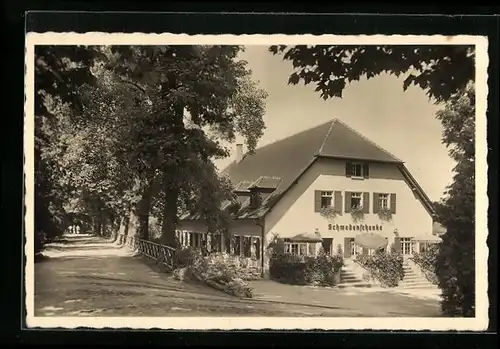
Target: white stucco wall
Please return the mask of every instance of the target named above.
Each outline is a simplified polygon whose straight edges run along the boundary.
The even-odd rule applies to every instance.
[[[374,232],[388,238],[390,246],[393,242],[396,228],[400,237],[411,237],[419,235],[432,233],[432,218],[407,184],[397,167],[391,164],[370,164],[370,178],[362,180],[345,177],[345,161],[330,159],[318,159],[266,216],[265,223],[266,242],[270,240],[275,233],[282,237],[291,237],[302,232],[314,232],[317,228],[323,238],[333,238],[334,251],[339,243],[344,248],[344,237],[354,237],[364,231],[346,231],[328,230],[328,223],[341,225],[358,224],[377,225],[382,226],[382,230]],[[342,191],[342,215],[338,215],[332,223],[314,211],[314,190],[321,190]],[[370,213],[364,215],[364,220],[358,223],[354,223],[350,214],[345,212],[345,192],[370,192]],[[373,192],[380,193],[396,193],[396,212],[393,216],[391,222],[382,221],[377,214],[373,213]]]

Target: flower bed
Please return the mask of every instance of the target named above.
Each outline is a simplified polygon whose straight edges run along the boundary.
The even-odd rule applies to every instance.
[[[382,251],[378,251],[373,255],[360,255],[356,257],[356,262],[365,268],[369,273],[371,278],[379,281],[382,287],[394,287],[398,286],[400,281],[404,279],[403,259],[402,255],[398,253],[386,253]]]
[[[282,283],[298,285],[308,285],[331,286],[338,284],[340,280],[340,269],[343,265],[343,258],[339,255],[330,256],[323,253],[317,256],[299,256],[281,253],[276,253],[271,256],[269,267],[271,279]]]
[[[426,279],[430,282],[436,285],[438,284],[438,280],[436,274],[436,262],[437,258],[438,246],[436,245],[431,245],[426,251],[419,253],[414,253],[411,259],[421,270]]]
[[[203,257],[200,251],[193,249],[184,249],[176,251],[179,262],[177,265],[178,269],[174,270],[174,278],[186,281],[194,279],[195,280],[204,283],[209,286],[234,296],[246,298],[252,298],[252,290],[245,281],[260,278],[260,271],[250,268],[243,268],[235,263],[231,263],[231,258],[221,253],[213,254]]]

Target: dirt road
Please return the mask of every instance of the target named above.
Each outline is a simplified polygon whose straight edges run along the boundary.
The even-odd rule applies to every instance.
[[[67,237],[62,243],[48,245],[44,253],[47,259],[35,264],[35,316],[234,316],[326,316],[331,317],[374,316],[439,316],[439,308],[436,300],[425,300],[384,292],[364,292],[360,290],[322,290],[277,284],[271,281],[260,281],[251,283],[257,298],[246,300],[233,297],[202,285],[194,285],[178,281],[149,264],[139,257],[133,256],[127,248],[117,246],[98,237],[86,236]]]

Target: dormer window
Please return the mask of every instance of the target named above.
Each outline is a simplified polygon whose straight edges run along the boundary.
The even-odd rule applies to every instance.
[[[250,205],[249,203],[250,208],[254,209],[258,208],[261,204],[262,203],[262,199],[260,194],[259,192],[254,190],[254,191],[251,192],[250,199]]]
[[[346,164],[346,176],[348,177],[361,179],[364,178],[369,178],[369,165],[368,163],[348,162]]]

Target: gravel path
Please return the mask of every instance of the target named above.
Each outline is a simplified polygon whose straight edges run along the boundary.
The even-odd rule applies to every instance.
[[[201,316],[327,316],[331,317],[362,316],[439,316],[439,307],[437,301],[384,292],[338,289],[320,289],[283,285],[267,280],[251,282],[255,295],[254,299],[238,299],[202,285],[194,285],[178,281],[141,258],[131,254],[127,248],[120,247],[101,238],[90,236],[74,236],[65,238],[63,242],[49,245],[44,252],[46,259],[35,264],[35,316]]]

